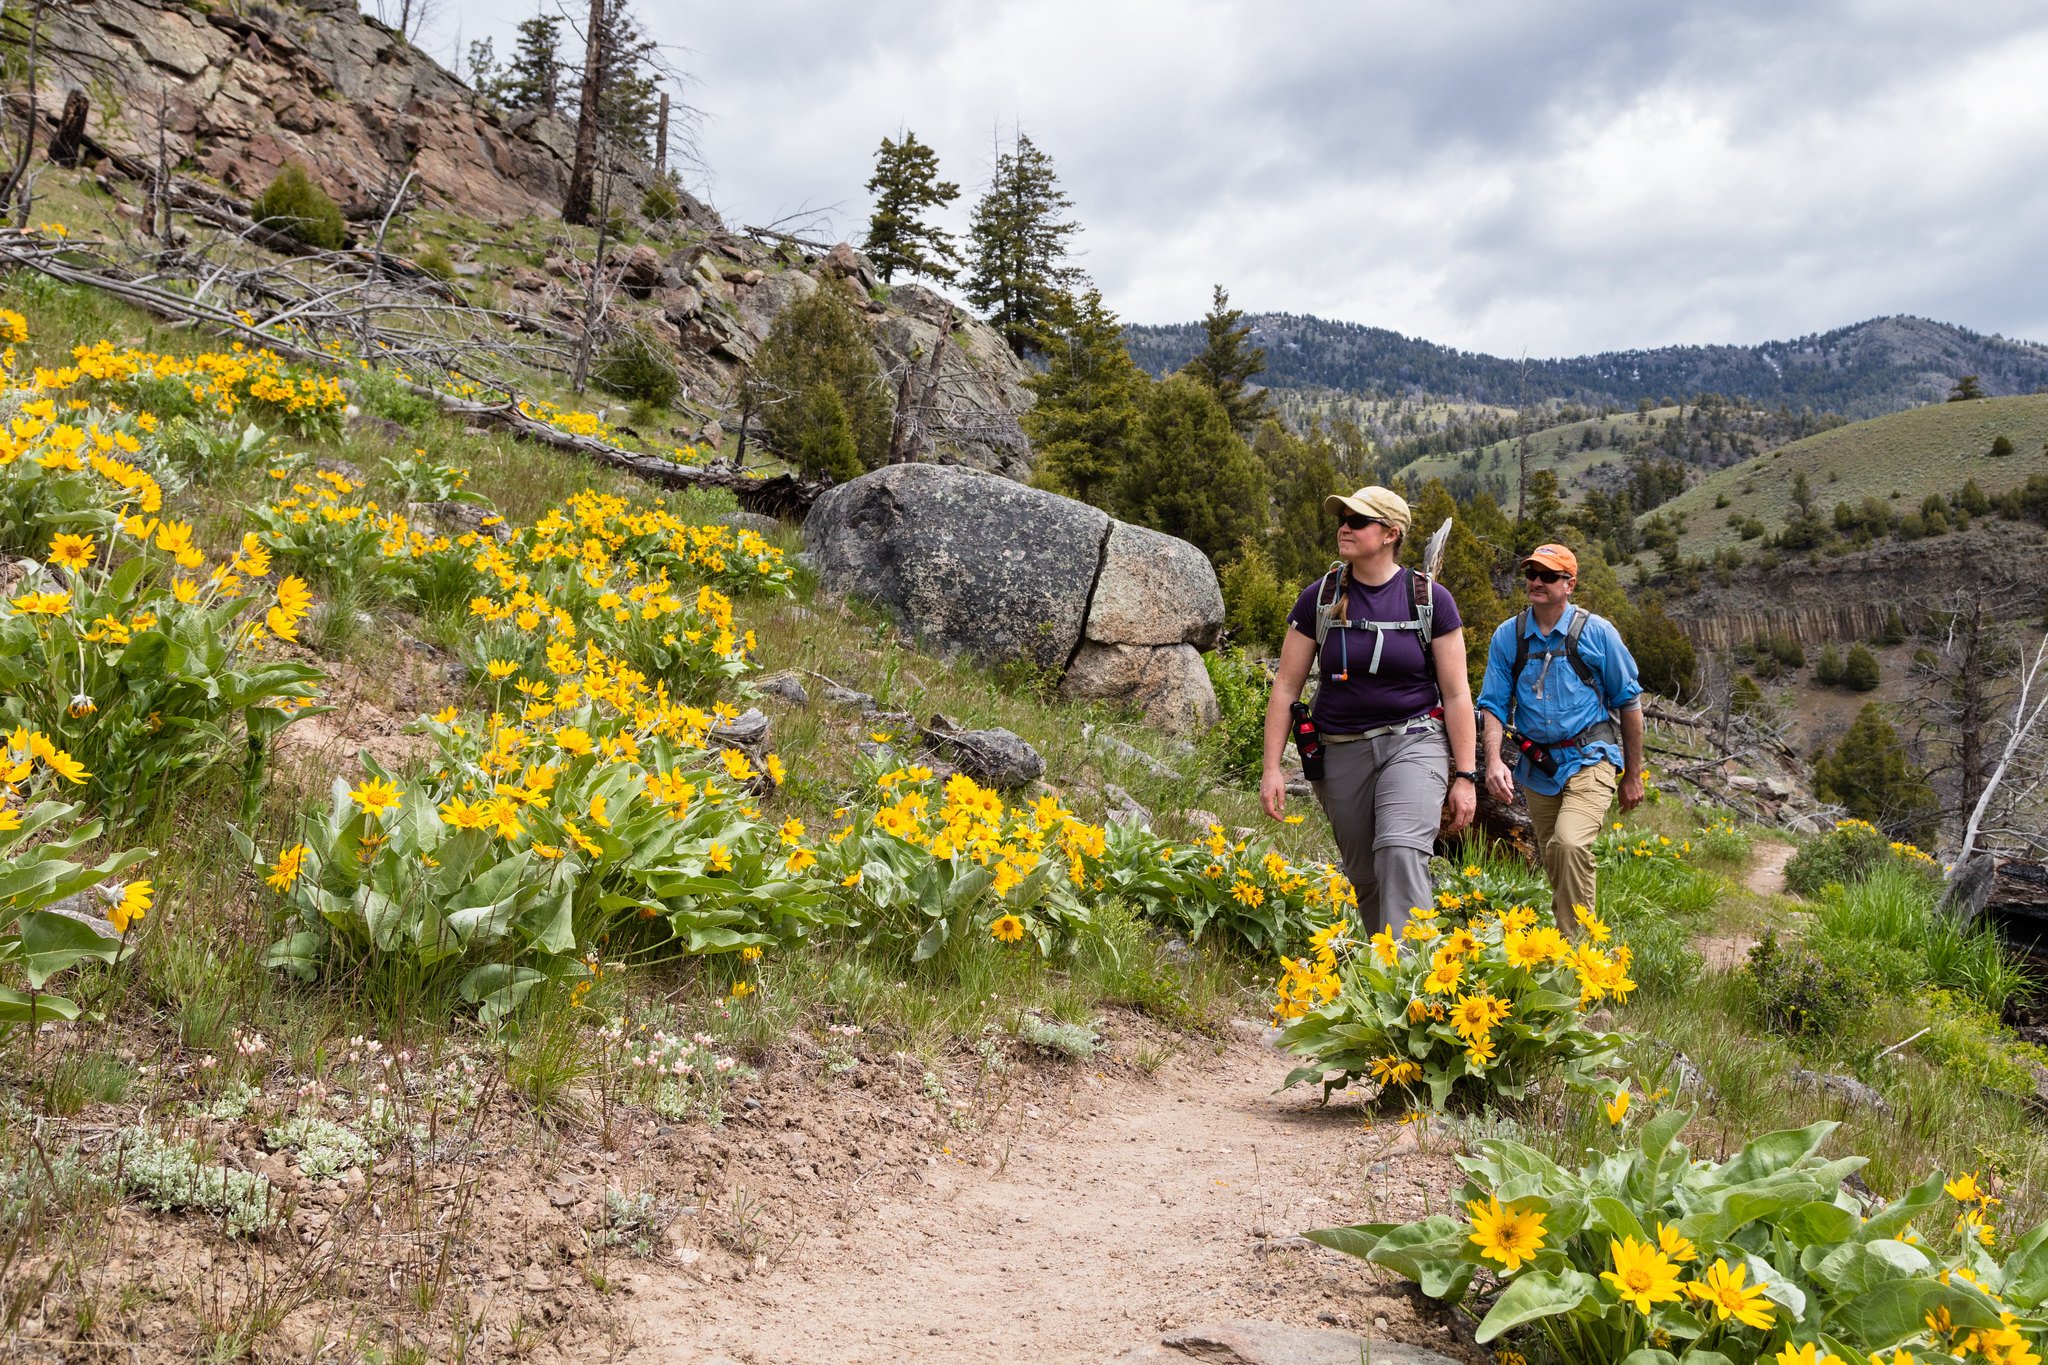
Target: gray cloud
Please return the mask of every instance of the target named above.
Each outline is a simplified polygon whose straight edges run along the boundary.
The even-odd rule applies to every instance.
[[[879,138],[907,126],[940,151],[945,173],[973,191],[987,174],[997,133],[1019,123],[1054,159],[1084,227],[1081,262],[1125,318],[1154,322],[1199,316],[1216,281],[1239,305],[1362,321],[1492,353],[1545,355],[1684,341],[1750,341],[1814,331],[1880,313],[1915,312],[2010,335],[2048,337],[2048,278],[2033,268],[2048,227],[2048,14],[2020,0],[1931,9],[1908,0],[1643,4],[1636,0],[1378,0],[1256,5],[1245,0],[1055,0],[850,5],[791,0],[695,7],[641,0],[640,13],[695,76],[710,197],[735,221],[756,223],[830,205],[822,231],[857,237],[869,208],[863,186]],[[465,36],[493,33],[502,52],[528,2],[463,4]]]

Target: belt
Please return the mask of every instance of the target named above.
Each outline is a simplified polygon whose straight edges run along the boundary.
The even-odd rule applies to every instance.
[[[1440,710],[1434,710],[1421,716],[1379,727],[1355,734],[1324,734],[1320,737],[1326,743],[1340,743],[1367,740],[1391,734],[1416,734],[1442,732],[1444,726]]]
[[[1602,720],[1576,734],[1557,741],[1535,741],[1544,748],[1550,750],[1584,748],[1595,743],[1619,744],[1620,738],[1617,729],[1611,721]]]

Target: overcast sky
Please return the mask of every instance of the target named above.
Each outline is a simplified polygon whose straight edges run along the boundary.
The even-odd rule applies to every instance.
[[[707,179],[695,187],[736,224],[759,224],[818,209],[817,234],[859,240],[870,205],[864,189],[879,138],[907,127],[939,151],[943,173],[965,187],[955,227],[990,171],[995,140],[1019,125],[1053,158],[1080,224],[1079,262],[1127,322],[1198,318],[1219,281],[1239,306],[1358,321],[1492,354],[1544,356],[1684,342],[1760,342],[1904,311],[2011,336],[2048,339],[2048,8],[2035,0],[1930,5],[1917,0],[1735,0],[1690,4],[1613,0],[1357,0],[1309,3],[1237,0],[637,0],[637,11],[691,77]],[[445,61],[455,42],[490,34],[502,56],[536,0],[453,0],[422,42]]]

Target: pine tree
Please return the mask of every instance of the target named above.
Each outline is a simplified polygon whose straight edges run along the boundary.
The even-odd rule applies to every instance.
[[[906,130],[900,142],[884,137],[877,153],[875,171],[865,187],[876,199],[864,247],[885,282],[892,282],[896,270],[944,282],[952,282],[963,262],[950,233],[922,218],[926,211],[945,207],[960,196],[959,184],[938,179],[938,161],[935,151]]]
[[[1234,643],[1245,649],[1277,653],[1286,628],[1286,618],[1297,594],[1284,586],[1257,538],[1248,538],[1240,544],[1236,560],[1221,571],[1220,582],[1226,609],[1226,627]]]
[[[1845,667],[1842,653],[1832,640],[1823,647],[1814,669],[1814,680],[1821,685],[1832,687],[1842,683]]]
[[[1815,766],[1815,789],[1822,798],[1842,805],[1854,816],[1876,824],[1893,838],[1929,844],[1937,831],[1940,805],[1925,773],[1911,765],[1896,730],[1885,717],[1878,703],[1866,703],[1832,752],[1823,754]]]
[[[1295,436],[1276,420],[1268,419],[1260,428],[1252,447],[1266,474],[1273,501],[1273,529],[1268,556],[1281,584],[1298,589],[1321,574],[1335,557],[1333,525],[1322,503],[1333,492],[1349,491],[1339,487],[1332,446],[1320,433],[1308,438]]]
[[[1131,458],[1122,473],[1116,500],[1117,514],[1123,519],[1188,540],[1220,564],[1228,564],[1246,538],[1260,535],[1265,529],[1266,491],[1258,461],[1230,427],[1227,412],[1211,392],[1190,378],[1177,375],[1150,387]]]
[[[1447,517],[1453,520],[1453,530],[1446,544],[1438,580],[1455,601],[1464,624],[1468,672],[1475,691],[1483,675],[1488,642],[1494,629],[1509,613],[1493,589],[1492,556],[1461,517],[1455,501],[1441,480],[1431,479],[1411,504],[1412,527],[1402,546],[1402,561],[1419,570],[1425,543]]]
[[[1846,686],[1855,691],[1870,691],[1879,686],[1881,680],[1880,667],[1877,659],[1867,647],[1859,643],[1853,646],[1849,651],[1843,667],[1842,680]]]
[[[1061,216],[1072,204],[1060,187],[1050,158],[1020,131],[1012,151],[999,153],[989,186],[973,212],[969,232],[974,258],[966,289],[971,304],[983,310],[1017,357],[1039,349],[1044,328],[1054,319],[1058,299],[1068,291],[1080,273],[1064,264],[1067,240],[1080,226]]]
[[[1056,306],[1053,327],[1045,334],[1046,370],[1024,380],[1036,399],[1020,420],[1036,454],[1036,481],[1040,486],[1106,509],[1112,505],[1121,471],[1131,458],[1150,383],[1123,346],[1119,318],[1103,304],[1099,290],[1091,287],[1077,298],[1062,298]]]
[[[490,93],[509,108],[553,114],[558,112],[561,85],[560,16],[536,16],[517,25],[518,41],[512,58]]]
[[[1246,439],[1271,415],[1270,394],[1263,389],[1248,389],[1248,382],[1266,369],[1264,349],[1249,345],[1251,325],[1242,321],[1243,311],[1229,308],[1229,296],[1221,284],[1214,286],[1211,310],[1202,321],[1207,340],[1205,347],[1182,370],[1212,390],[1224,405],[1235,430]]]
[[[840,478],[878,467],[886,460],[893,421],[893,397],[884,381],[865,325],[840,290],[822,287],[786,308],[771,327],[744,382],[742,400],[749,413],[758,413],[760,430],[768,446],[801,462],[812,461],[805,471]],[[846,447],[836,429],[843,425],[851,438],[853,462],[840,458]],[[817,391],[821,386],[833,392],[830,403]]]

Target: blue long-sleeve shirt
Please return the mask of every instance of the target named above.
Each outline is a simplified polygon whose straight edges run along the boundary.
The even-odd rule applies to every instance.
[[[1497,627],[1489,642],[1487,666],[1477,707],[1509,725],[1509,686],[1519,633],[1529,638],[1528,657],[1515,690],[1513,729],[1551,751],[1557,762],[1557,774],[1545,775],[1524,757],[1518,764],[1517,780],[1526,788],[1545,795],[1556,795],[1575,772],[1597,761],[1624,765],[1619,744],[1598,742],[1581,747],[1562,747],[1562,742],[1635,702],[1642,691],[1636,663],[1614,625],[1593,614],[1580,635],[1578,651],[1600,685],[1590,688],[1571,665],[1565,646],[1567,631],[1579,607],[1568,603],[1553,629],[1543,631],[1526,608]]]

